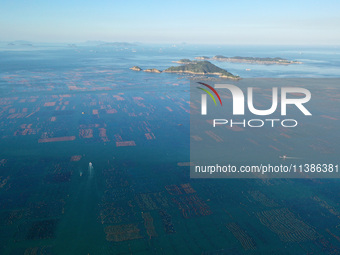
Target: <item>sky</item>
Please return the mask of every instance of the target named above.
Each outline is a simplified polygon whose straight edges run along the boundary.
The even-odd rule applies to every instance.
[[[225,44],[282,45],[340,45],[340,0],[317,1],[313,0],[261,0],[226,0],[222,1],[178,0],[167,1],[129,0],[122,1],[110,0],[100,0],[94,1],[80,0],[0,0],[0,41],[26,40],[36,42],[60,42],[77,43],[91,40],[155,43]]]

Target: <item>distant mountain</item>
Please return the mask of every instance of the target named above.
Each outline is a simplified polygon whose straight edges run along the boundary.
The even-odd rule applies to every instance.
[[[13,41],[7,44],[10,46],[33,46],[32,42],[28,41],[20,40],[15,40],[17,41]]]
[[[123,47],[136,46],[136,44],[129,43],[125,42],[106,42],[108,43],[103,43],[96,46],[103,47]]]
[[[137,44],[137,43],[119,42],[109,42],[97,40],[88,40],[88,41],[81,43],[80,44],[80,45],[91,46],[108,47],[123,47],[136,46]]]
[[[92,45],[93,45],[93,46],[102,44],[107,43],[105,41],[93,40],[89,40],[81,44]]]

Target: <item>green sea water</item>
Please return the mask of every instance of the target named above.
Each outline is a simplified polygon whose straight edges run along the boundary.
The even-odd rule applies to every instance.
[[[301,49],[225,47],[216,52],[216,48],[188,46],[179,49],[166,46],[139,46],[135,48],[116,48],[104,49],[81,47],[76,49],[58,48],[21,49],[16,51],[1,48],[0,94],[0,254],[339,254],[340,230],[339,186],[337,179],[269,179],[217,179],[191,179],[188,164],[190,160],[189,77],[184,75],[135,72],[128,69],[137,64],[144,69],[154,67],[162,69],[173,65],[172,61],[182,58],[193,58],[200,55],[235,55],[278,56],[300,60]],[[339,77],[339,62],[329,49],[308,49],[303,56],[305,64],[297,66],[250,66],[255,71],[248,73],[246,65],[220,63],[220,66],[237,75],[260,77]],[[337,148],[323,140],[318,142],[321,155]],[[269,144],[258,144],[257,151],[267,148]],[[334,107],[332,116],[338,116],[338,111]],[[317,128],[311,135],[317,134]]]

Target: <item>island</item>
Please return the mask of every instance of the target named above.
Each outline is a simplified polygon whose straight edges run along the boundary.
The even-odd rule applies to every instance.
[[[198,56],[200,57],[195,57],[195,59],[202,60],[209,60],[209,57],[205,56]]]
[[[264,64],[268,65],[273,64],[287,65],[292,64],[302,64],[302,62],[289,60],[283,58],[277,57],[272,58],[268,57],[263,58],[259,57],[243,57],[239,56],[231,57],[226,57],[222,55],[217,55],[211,58],[205,57],[207,56],[196,57],[196,59],[205,60],[209,59],[212,60],[226,62],[243,63],[260,64]]]
[[[165,73],[182,73],[202,75],[217,75],[221,77],[221,78],[236,79],[240,79],[240,77],[235,75],[221,68],[220,68],[208,61],[192,61],[188,59],[182,59],[177,63],[186,63],[179,66],[172,66],[164,70]],[[153,68],[142,70],[140,67],[136,66],[129,68],[134,71],[140,71],[156,73],[163,73],[159,70],[155,68]]]
[[[222,78],[237,79],[241,78],[238,76],[236,76],[225,70],[221,68],[220,68],[208,61],[191,61],[190,63],[183,65],[170,67],[163,71],[163,72],[172,73],[187,73],[191,74],[210,75],[218,75]]]
[[[171,62],[182,64],[188,64],[192,62],[190,59],[181,59],[178,61],[173,61]]]
[[[159,73],[163,72],[155,68],[150,68],[152,69],[147,69],[142,71],[146,72]]]
[[[142,69],[138,66],[134,66],[130,68],[131,70],[138,71],[142,71]]]

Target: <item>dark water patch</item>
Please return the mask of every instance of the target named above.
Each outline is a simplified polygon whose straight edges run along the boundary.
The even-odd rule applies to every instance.
[[[32,223],[31,227],[30,227],[26,236],[26,240],[46,239],[54,238],[55,237],[55,233],[58,221],[53,219],[54,220],[46,220],[35,222]]]

